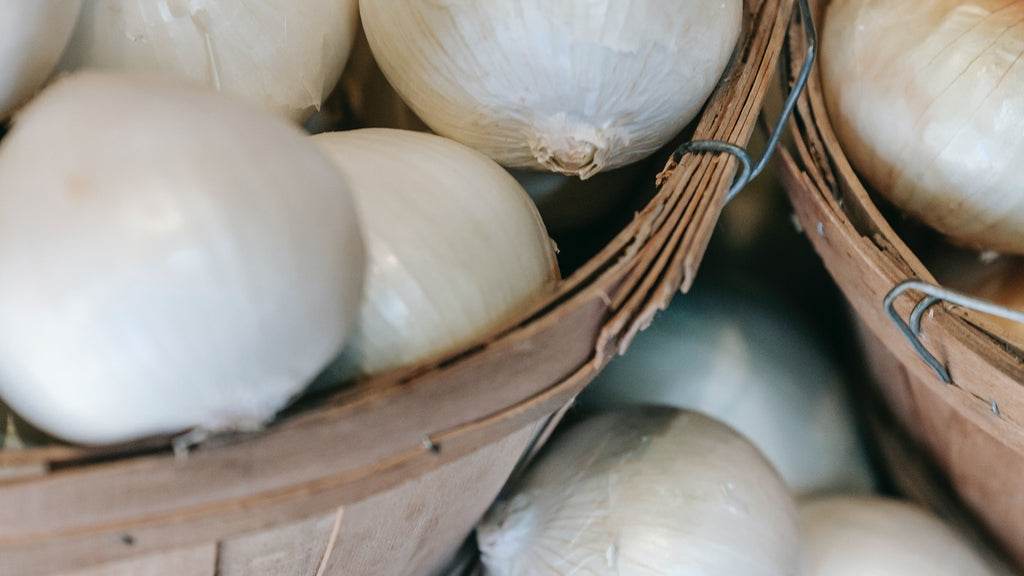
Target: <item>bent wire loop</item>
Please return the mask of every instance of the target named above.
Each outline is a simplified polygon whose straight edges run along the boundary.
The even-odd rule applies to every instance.
[[[954,384],[949,371],[924,345],[920,339],[922,317],[934,305],[942,301],[966,308],[1018,322],[1024,323],[1024,312],[997,305],[988,301],[976,298],[917,279],[910,279],[902,282],[893,288],[886,296],[883,302],[886,314],[901,332],[917,353],[935,372],[938,378],[946,384]],[[895,309],[895,302],[901,294],[913,289],[924,294],[912,310],[907,321],[904,321]]]
[[[755,164],[747,150],[735,144],[718,140],[692,140],[681,145],[673,154],[673,159],[677,161],[686,154],[706,152],[731,154],[741,162],[741,169],[730,188],[726,200],[727,204],[752,180],[762,172],[778,145],[785,126],[792,114],[799,96],[804,90],[814,62],[817,46],[817,37],[809,7],[808,0],[797,0],[806,40],[805,58],[798,75],[784,103],[778,119],[768,138],[765,149]]]

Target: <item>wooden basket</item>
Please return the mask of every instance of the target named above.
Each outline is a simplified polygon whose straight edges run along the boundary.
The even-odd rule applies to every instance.
[[[176,458],[166,446],[139,446],[102,451],[66,447],[0,452],[0,520],[0,575],[73,574],[220,575],[429,574],[441,567],[470,532],[517,464],[529,458],[576,395],[680,289],[688,290],[737,170],[737,160],[727,155],[688,154],[669,162],[656,195],[604,249],[560,285],[558,292],[507,329],[439,362],[394,372],[294,408],[264,432],[209,441],[184,458]],[[747,33],[728,72],[699,119],[693,138],[722,140],[744,146],[750,138],[787,32],[793,0],[746,0]]]
[[[995,335],[999,329],[980,314],[942,301],[932,306],[924,316],[919,335],[909,339],[887,312],[885,298],[893,294],[893,310],[902,324],[922,298],[922,292],[911,289],[900,294],[896,287],[911,279],[936,284],[934,277],[890,226],[851,167],[837,141],[826,113],[819,77],[815,69],[799,102],[793,120],[795,140],[792,152],[777,155],[782,179],[803,229],[865,328],[859,334],[884,398],[908,435],[925,451],[965,503],[1017,561],[1024,565],[1024,423],[1024,358]],[[911,343],[915,339],[947,372],[952,382],[947,384]],[[791,34],[786,53],[802,54],[806,47],[799,34]],[[812,2],[816,18],[821,18],[823,2]]]
[[[887,386],[875,386],[862,389],[858,399],[863,421],[867,444],[873,448],[880,466],[879,474],[889,483],[887,487],[911,501],[930,508],[949,524],[982,555],[997,574],[1021,574],[1014,567],[1017,563],[996,543],[991,533],[961,500],[949,479],[904,427],[891,408],[884,391],[891,387],[896,378],[910,378],[909,372],[902,367],[900,361],[870,330],[861,319],[853,316],[856,339],[860,342],[871,382],[888,382]],[[904,380],[901,384],[905,389],[910,383]]]

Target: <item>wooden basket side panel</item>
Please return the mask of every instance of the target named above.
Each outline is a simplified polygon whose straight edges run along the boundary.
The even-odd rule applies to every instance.
[[[442,566],[457,550],[498,493],[533,436],[537,425],[531,425],[479,450],[399,486],[347,507],[297,523],[227,540],[219,545],[216,576],[245,576],[255,574],[266,576],[316,575],[373,576],[428,574]]]
[[[454,555],[501,489],[538,429],[539,424],[532,424],[472,453],[406,483],[348,507],[340,507],[331,512],[267,530],[247,534],[216,543],[147,555],[68,572],[61,572],[58,576],[371,576],[430,574],[442,568]]]
[[[497,496],[534,434],[535,426],[531,425],[458,461],[446,465],[423,476],[347,508],[331,553],[325,564],[324,576],[405,576],[415,574],[431,574],[448,562]]]
[[[975,512],[1018,562],[1024,564],[1024,541],[1014,535],[1024,534],[1024,448],[1004,442],[1000,428],[993,426],[1000,418],[995,413],[976,410],[974,406],[963,403],[951,386],[940,387],[925,381],[905,368],[894,354],[869,330],[861,324],[858,335],[874,380],[904,430],[945,472],[959,498]],[[885,465],[899,472],[902,462],[889,460]]]
[[[217,547],[214,542],[205,545],[144,556],[74,571],[60,573],[56,576],[217,576]]]
[[[220,543],[217,558],[217,576],[246,576],[255,575],[268,576],[315,575],[322,560],[329,552],[336,526],[343,516],[344,510],[339,508],[330,513],[269,530],[230,539]]]

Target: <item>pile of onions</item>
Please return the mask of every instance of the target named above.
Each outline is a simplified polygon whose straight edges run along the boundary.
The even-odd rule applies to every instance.
[[[974,548],[941,520],[922,509],[911,504],[877,497],[860,497],[840,496],[801,503],[799,512],[804,547],[803,576],[898,576],[917,575],[940,576],[994,576],[997,572],[988,566]]]
[[[300,122],[319,107],[338,81],[350,52],[358,23],[357,0],[190,0],[186,2],[168,2],[164,0],[87,0],[62,64],[64,69],[97,68],[147,73],[158,72],[188,79],[226,93],[246,98]]]
[[[714,576],[789,576],[797,573],[800,547],[795,502],[784,484],[754,446],[728,427],[706,416],[673,408],[648,406],[620,409],[583,420],[554,439],[507,500],[500,502],[478,527],[477,536],[487,573],[496,576],[660,574]]]
[[[1024,3],[1004,0],[835,0],[828,5],[823,29],[821,62],[824,93],[834,130],[853,165],[873,187],[899,207],[962,245],[1024,254],[1024,113],[1024,25]]]
[[[343,178],[304,133],[283,119],[201,88],[185,85],[173,79],[90,72],[64,76],[25,107],[0,145],[0,385],[0,397],[27,420],[55,436],[81,443],[111,443],[198,427],[205,430],[250,429],[264,425],[339,352],[356,317],[364,278],[364,248],[356,213]]]
[[[19,106],[29,99],[43,84],[56,66],[72,32],[81,6],[81,0],[0,0],[0,77],[0,120],[5,119]]]
[[[726,68],[738,39],[742,22],[742,0],[663,0],[598,0],[494,2],[398,2],[394,0],[361,0],[360,13],[369,44],[383,73],[411,108],[432,130],[486,153],[504,166],[548,170],[587,178],[600,171],[634,162],[657,150],[696,116]]]
[[[727,285],[699,283],[692,292],[672,303],[646,330],[638,335],[624,356],[614,359],[581,394],[580,405],[586,409],[641,403],[667,404],[704,412],[735,428],[754,443],[768,458],[793,491],[799,494],[839,491],[871,491],[874,480],[849,405],[842,373],[806,326],[793,317],[781,303],[755,293],[741,291]]]
[[[485,155],[438,135],[394,129],[366,129],[318,134],[311,138],[348,179],[365,232],[369,257],[366,293],[351,343],[332,370],[333,378],[344,380],[422,361],[474,341],[487,333],[500,328],[553,289],[560,276],[553,246],[534,204],[513,177]]]

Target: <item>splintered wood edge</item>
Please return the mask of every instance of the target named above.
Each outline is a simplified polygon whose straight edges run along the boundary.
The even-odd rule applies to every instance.
[[[686,292],[691,287],[698,267],[726,201],[735,171],[736,159],[727,156],[713,158],[717,162],[725,162],[728,170],[708,171],[698,185],[717,192],[713,194],[696,194],[696,204],[685,226],[678,226],[662,256],[665,262],[658,275],[659,282],[651,288],[643,306],[624,336],[625,348],[633,337],[651,323],[657,312],[665,309],[676,292],[680,290]],[[752,135],[774,72],[777,68],[788,27],[788,21],[770,17],[770,13],[763,12],[758,16],[759,27],[771,26],[771,34],[758,36],[748,49],[740,73],[748,77],[743,83],[756,97],[744,99],[744,105],[734,122],[721,124],[712,137],[727,141],[748,143]],[[789,0],[780,9],[787,14],[793,12],[794,3]]]
[[[669,176],[666,185],[677,190],[678,201],[670,206],[669,225],[658,230],[657,250],[651,250],[644,276],[636,284],[606,327],[601,341],[617,343],[614,347],[619,354],[625,353],[634,336],[649,325],[658,311],[664,310],[679,289],[688,290],[725,202],[737,169],[737,160],[729,156],[702,154],[685,157]],[[715,112],[703,116],[694,133],[694,140],[711,139],[747,145],[752,134],[782,48],[789,20],[777,18],[778,14],[790,14],[793,9],[793,0],[764,4],[752,12],[752,28],[761,32],[749,36],[738,54],[725,89],[716,92],[708,107]],[[683,162],[694,156],[698,162]],[[738,107],[733,104],[738,101],[743,103]]]

